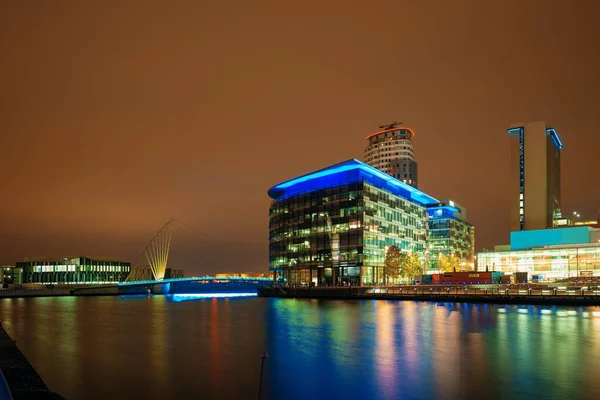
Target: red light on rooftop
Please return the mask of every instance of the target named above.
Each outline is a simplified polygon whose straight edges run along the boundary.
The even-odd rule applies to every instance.
[[[373,133],[367,136],[366,139],[367,140],[374,136],[384,133],[389,132],[400,130],[405,130],[409,131],[411,135],[411,140],[415,135],[415,133],[411,128],[407,127],[395,127],[393,128],[384,130]]]

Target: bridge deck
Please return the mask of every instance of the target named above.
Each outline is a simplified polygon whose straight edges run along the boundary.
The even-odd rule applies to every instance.
[[[201,276],[199,277],[193,277],[175,278],[159,280],[136,281],[128,282],[122,282],[117,285],[120,287],[139,286],[172,283],[184,282],[203,281],[224,281],[259,282],[272,282],[272,278],[264,277],[239,277],[235,276],[229,277]]]

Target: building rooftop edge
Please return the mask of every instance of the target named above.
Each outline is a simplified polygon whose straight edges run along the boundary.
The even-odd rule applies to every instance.
[[[413,129],[408,127],[394,127],[396,128],[392,128],[372,133],[365,138],[365,140],[371,139],[370,138],[378,135],[383,133],[395,131],[400,130],[406,130],[410,132],[411,134],[411,138],[415,137],[415,133]]]
[[[500,253],[510,253],[525,252],[539,250],[551,250],[564,249],[583,248],[600,247],[600,243],[582,243],[578,244],[553,245],[551,245],[534,247],[530,248],[523,249],[509,250],[487,250],[478,252],[477,254]],[[503,246],[509,246],[507,245],[500,245]]]
[[[426,201],[412,200],[424,205],[440,203],[437,199],[373,167],[354,158],[332,165],[328,167],[299,176],[275,185],[268,189],[267,193],[272,199],[276,200],[282,196],[275,192],[284,190],[295,185],[325,176],[347,171],[358,169],[382,179],[388,183],[405,190],[411,194],[420,197]]]
[[[129,263],[129,261],[120,260],[116,258],[110,257],[98,257],[90,256],[77,255],[73,256],[63,256],[59,257],[43,256],[32,256],[24,257],[23,261],[18,262],[32,262],[55,261],[60,261],[77,258],[85,258],[97,261],[103,261],[124,262]]]

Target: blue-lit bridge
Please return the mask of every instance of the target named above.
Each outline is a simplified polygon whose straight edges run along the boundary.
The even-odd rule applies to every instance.
[[[126,287],[145,286],[165,284],[187,282],[231,282],[229,281],[238,282],[257,282],[268,283],[272,282],[272,279],[267,277],[251,277],[229,276],[225,277],[221,276],[203,276],[199,277],[190,277],[166,279],[160,281],[154,280],[121,282],[117,285],[120,287]]]
[[[111,284],[80,287],[73,289],[74,294],[131,294],[142,293],[165,294],[182,294],[257,293],[258,288],[272,282],[271,278],[263,276],[254,276],[247,274],[230,274],[208,275],[189,277],[170,277],[177,272],[167,267],[167,262],[171,261],[169,265],[205,265],[209,266],[222,265],[224,256],[229,256],[229,264],[244,265],[244,261],[212,237],[172,218],[155,234],[145,248],[139,260],[132,268],[130,273],[125,282]],[[185,254],[187,260],[178,259],[170,260],[170,254],[173,249],[172,243],[175,243],[175,256]],[[202,256],[218,253],[220,258],[211,260],[205,258],[201,262]]]
[[[197,277],[164,279],[159,281],[153,280],[126,282],[118,284],[118,291],[123,294],[134,293],[173,294],[234,294],[238,293],[256,294],[261,286],[267,285],[272,282],[271,278],[265,277],[219,276],[201,276]]]
[[[246,294],[257,294],[259,288],[263,286],[268,285],[272,282],[271,278],[266,277],[218,276],[201,276],[197,277],[192,277],[165,279],[159,281],[153,280],[123,282],[118,284],[112,284],[88,286],[84,286],[71,289],[73,294],[79,295],[110,294],[206,294],[217,295],[221,294],[234,295],[243,293]]]

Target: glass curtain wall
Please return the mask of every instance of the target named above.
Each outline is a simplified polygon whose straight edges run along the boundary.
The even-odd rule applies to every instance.
[[[600,246],[589,246],[585,247],[547,248],[520,251],[490,252],[478,253],[477,258],[478,271],[485,271],[487,266],[489,271],[520,272],[527,272],[531,275],[542,275],[544,279],[595,276],[600,276]]]
[[[130,271],[130,263],[126,262],[96,260],[84,257],[74,258],[61,260],[16,262],[16,266],[23,269],[23,283],[47,283],[58,284],[81,283],[114,283],[124,281]]]
[[[422,264],[426,265],[425,241],[426,237],[426,213],[425,208],[402,198],[365,183],[364,196],[364,254],[362,272],[362,285],[369,285],[382,283],[383,279],[382,272],[387,249],[392,246],[397,246],[400,250],[408,253],[415,252],[419,254]]]
[[[436,218],[430,217],[429,223],[428,242],[430,258],[429,267],[436,270],[439,268],[439,260],[442,255],[448,257],[454,255],[460,260],[461,268],[472,269],[474,260],[474,228],[470,223],[453,218]]]
[[[280,271],[288,284],[305,286],[312,285],[324,286],[346,284],[358,285],[360,281],[360,266],[362,262],[363,247],[362,212],[363,207],[361,199],[363,184],[359,182],[315,191],[272,202],[270,209],[270,269]]]
[[[394,245],[407,252],[417,252],[425,264],[426,216],[425,208],[400,197],[387,192],[365,182],[358,182],[310,192],[272,202],[270,209],[270,245],[269,249],[270,269],[278,272],[288,284],[304,286],[315,285],[322,286],[337,285],[371,285],[383,282],[382,269],[387,248]]]

